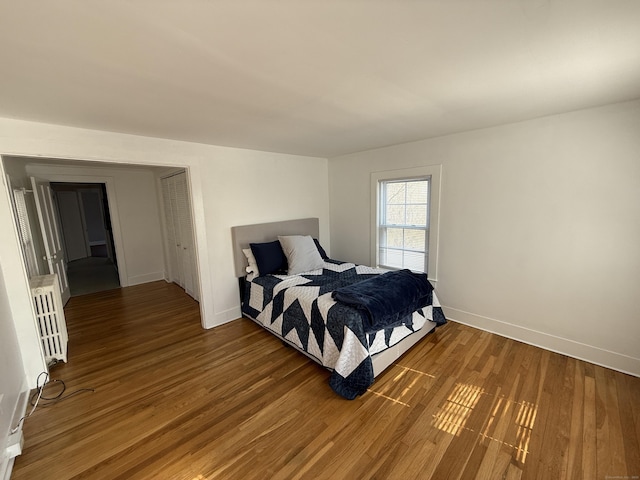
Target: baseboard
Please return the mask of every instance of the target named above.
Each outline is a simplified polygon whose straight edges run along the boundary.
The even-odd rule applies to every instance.
[[[241,317],[242,313],[240,307],[236,307],[220,312],[216,312],[214,315],[214,324],[204,326],[207,328],[212,328],[229,322],[237,319]]]
[[[165,275],[163,271],[159,272],[155,272],[147,274],[134,276],[132,277],[128,277],[128,286],[132,286],[140,284],[148,283],[165,279]]]
[[[535,346],[558,353],[635,376],[640,378],[640,358],[636,358],[542,332],[515,325],[505,322],[449,307],[442,306],[447,319]]]
[[[1,447],[0,454],[0,480],[9,480],[10,478],[16,456],[22,454],[23,440],[22,425],[19,420],[25,415],[28,404],[29,395],[30,393],[26,386],[26,382],[23,382],[23,388],[17,400],[9,428],[14,428],[17,424],[18,428],[15,433],[8,432],[6,444]]]

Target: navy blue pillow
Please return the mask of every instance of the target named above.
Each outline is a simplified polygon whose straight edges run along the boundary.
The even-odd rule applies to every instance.
[[[325,251],[321,245],[320,246],[319,240],[314,238],[315,239],[313,239],[318,250],[323,260],[326,260],[328,257]]]
[[[250,247],[255,258],[258,269],[261,276],[273,273],[286,272],[287,268],[287,261],[279,241],[276,241],[264,243],[251,243]]]

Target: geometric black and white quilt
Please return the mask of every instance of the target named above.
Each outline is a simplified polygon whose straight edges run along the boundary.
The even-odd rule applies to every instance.
[[[382,274],[386,271],[356,264],[325,259],[324,268],[296,275],[265,275],[246,282],[242,307],[242,312],[268,330],[304,351],[317,362],[331,370],[330,386],[337,393],[345,398],[352,399],[365,392],[374,380],[373,367],[371,356],[392,346],[421,328],[428,319],[442,325],[446,321],[434,291],[429,305],[415,312],[404,320],[402,325],[374,332],[366,332],[360,312],[354,308],[335,301],[332,297],[333,290]]]

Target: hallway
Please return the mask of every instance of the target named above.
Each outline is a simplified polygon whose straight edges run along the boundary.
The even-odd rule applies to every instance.
[[[67,272],[72,297],[102,291],[120,288],[119,276],[114,264],[108,257],[88,257],[69,262]]]

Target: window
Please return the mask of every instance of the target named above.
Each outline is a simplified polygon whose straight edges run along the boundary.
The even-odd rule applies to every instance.
[[[428,202],[430,178],[380,181],[379,206],[378,250],[378,262],[380,266],[402,269],[406,268],[416,271],[426,272],[428,256]]]
[[[372,235],[372,263],[379,267],[395,269],[409,269],[428,273],[430,279],[436,280],[437,258],[437,241],[440,175],[440,166],[432,166],[419,168],[372,173]]]

